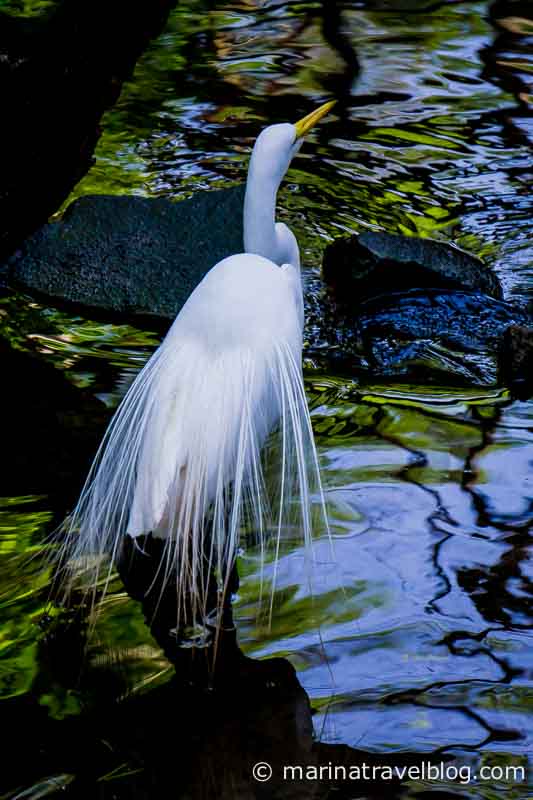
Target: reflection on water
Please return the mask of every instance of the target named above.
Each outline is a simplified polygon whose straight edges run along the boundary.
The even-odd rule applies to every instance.
[[[142,57],[116,108],[107,113],[95,167],[75,192],[127,192],[178,198],[243,179],[250,143],[265,122],[297,118],[332,92],[341,97],[336,115],[313,133],[280,192],[281,217],[290,222],[300,239],[308,281],[308,303],[321,288],[318,271],[324,244],[343,231],[372,227],[452,239],[487,258],[498,272],[507,293],[526,303],[531,294],[531,250],[526,238],[533,208],[528,183],[531,177],[531,27],[521,3],[488,3],[339,2],[342,29],[322,16],[326,3],[188,1],[174,10],[166,30]],[[530,609],[533,590],[529,533],[533,519],[533,402],[510,402],[505,390],[473,391],[439,387],[361,384],[356,374],[341,378],[309,370],[307,380],[334,534],[334,558],[327,542],[317,542],[311,594],[301,550],[291,539],[283,543],[276,585],[276,609],[270,630],[258,616],[258,555],[250,545],[243,551],[237,613],[240,641],[249,656],[288,656],[312,702],[315,733],[326,748],[342,744],[376,754],[450,754],[468,764],[524,764],[533,746],[530,712],[533,664]],[[80,680],[86,632],[73,626],[68,645],[54,646],[54,620],[43,619],[49,587],[30,556],[73,498],[60,493],[69,451],[71,482],[80,483],[84,472],[74,436],[93,422],[99,436],[106,406],[114,407],[158,341],[156,334],[83,320],[12,295],[1,300],[1,331],[19,353],[27,350],[102,401],[102,418],[66,399],[52,433],[64,453],[59,469],[50,451],[32,450],[32,438],[54,414],[31,389],[16,457],[10,456],[9,492],[0,505],[0,556],[3,574],[0,689],[6,714],[25,721],[41,757],[27,773],[10,766],[5,788],[42,781],[55,770],[57,785],[70,786],[69,744],[53,724],[119,698],[141,698],[165,689],[171,673],[136,608],[117,583],[106,604]],[[133,797],[131,754],[99,748],[94,752],[100,797]],[[466,787],[444,780],[413,785],[402,796],[420,797],[440,791],[466,797],[525,796],[520,782],[478,784]],[[333,750],[313,750],[326,763]],[[206,744],[204,759],[215,758]]]

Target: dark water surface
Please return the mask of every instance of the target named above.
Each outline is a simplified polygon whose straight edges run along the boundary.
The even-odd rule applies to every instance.
[[[291,169],[279,196],[280,218],[288,222],[300,240],[310,305],[320,289],[321,250],[335,236],[367,227],[453,240],[485,258],[497,270],[507,297],[524,304],[533,298],[531,109],[533,24],[521,3],[490,3],[399,0],[341,3],[342,28],[328,2],[213,2],[189,0],[172,12],[166,29],[141,59],[117,106],[106,114],[95,166],[74,193],[132,193],[176,199],[243,180],[251,142],[265,123],[297,119],[333,93],[341,99],[336,112],[312,134]],[[307,382],[334,536],[334,558],[326,541],[317,542],[312,596],[309,590],[302,551],[292,540],[283,544],[276,587],[276,609],[270,629],[258,618],[258,552],[244,548],[237,612],[240,641],[249,656],[288,656],[312,702],[315,734],[324,744],[341,744],[376,754],[395,754],[453,756],[476,771],[483,765],[526,766],[533,750],[533,661],[531,611],[533,593],[530,532],[533,521],[533,402],[512,402],[504,389],[361,384],[357,377],[323,373],[308,365]],[[55,721],[73,722],[103,697],[110,704],[122,693],[142,695],[169,682],[171,670],[147,631],[140,612],[117,584],[107,601],[88,652],[91,680],[81,685],[74,679],[82,646],[75,637],[56,662],[42,643],[49,579],[28,559],[72,502],[72,492],[37,451],[26,456],[40,465],[30,482],[23,464],[9,476],[10,495],[0,499],[0,556],[3,573],[0,684],[5,714],[27,726],[28,762],[43,764],[39,771],[11,766],[5,789],[35,785],[24,797],[44,797],[72,784],[72,769],[61,763]],[[19,351],[32,351],[113,408],[158,342],[156,333],[81,319],[13,294],[0,300],[0,328]],[[526,783],[511,775],[497,777],[468,784],[446,779],[408,783],[401,797],[526,798]],[[127,757],[112,768],[93,766],[98,782],[90,797],[131,797],[131,776],[139,769]],[[28,423],[30,432],[50,423],[45,405]],[[84,477],[73,453],[72,482],[77,488]],[[9,10],[32,12],[32,3],[8,2]],[[73,427],[88,423],[79,409],[73,413]],[[100,740],[108,741],[103,719]]]

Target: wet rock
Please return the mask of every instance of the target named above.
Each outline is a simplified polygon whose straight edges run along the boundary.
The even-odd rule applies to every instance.
[[[518,324],[509,326],[504,333],[501,345],[499,378],[505,384],[509,385],[514,393],[521,398],[529,398],[533,393],[533,327]]]
[[[85,196],[71,204],[60,221],[47,224],[29,238],[3,269],[7,282],[55,302],[62,301],[92,311],[134,318],[155,317],[164,320],[173,319],[191,292],[209,269],[222,258],[242,250],[242,222],[243,186],[225,190],[197,193],[192,199],[179,202],[135,197]]]
[[[409,292],[388,294],[370,299],[360,304],[357,315],[338,317],[335,333],[335,346],[341,360],[351,359],[369,370],[374,375],[448,381],[479,384],[494,384],[498,381],[501,345],[507,330],[514,326],[528,325],[530,318],[526,312],[503,301],[493,299],[483,294],[445,289],[417,289]],[[525,368],[521,363],[517,367],[518,373]]]
[[[502,289],[496,276],[476,257],[450,244],[429,239],[403,236],[381,232],[367,231],[361,234],[337,239],[326,248],[323,263],[323,274],[336,302],[343,306],[353,306],[367,298],[389,292],[407,291],[416,288],[448,288],[465,289],[483,293],[497,299],[502,298]]]
[[[524,322],[528,319],[526,312],[500,300],[495,300],[480,293],[445,290],[415,290],[401,294],[394,294],[362,303],[358,323],[366,336],[388,335],[400,340],[432,339],[441,341],[444,345],[469,352],[480,352],[484,350],[495,350],[505,330],[511,325]]]
[[[339,359],[382,376],[481,384],[494,384],[501,381],[531,393],[532,320],[527,311],[513,306],[502,299],[502,290],[497,278],[479,259],[451,245],[431,240],[367,231],[360,235],[338,239],[327,248],[324,257],[323,270],[328,289],[323,340],[329,341]]]

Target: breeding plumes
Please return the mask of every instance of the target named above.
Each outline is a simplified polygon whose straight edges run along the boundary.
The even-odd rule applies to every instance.
[[[127,392],[107,431],[77,505],[63,527],[59,547],[62,580],[67,589],[74,576],[87,567],[91,585],[104,585],[120,556],[126,537],[154,536],[164,543],[156,584],[163,586],[174,580],[177,599],[176,629],[193,620],[219,619],[243,529],[254,531],[264,555],[268,547],[278,548],[284,529],[297,527],[309,547],[312,534],[311,506],[314,493],[323,504],[318,465],[301,371],[303,316],[303,302],[298,241],[286,225],[275,222],[277,190],[305,134],[334,105],[330,101],[294,125],[280,124],[267,127],[257,139],[250,159],[244,207],[244,252],[222,260],[212,268],[187,300],[164,340]],[[214,573],[219,590],[215,609],[207,608],[208,584]],[[265,479],[265,461],[270,459],[269,480]]]

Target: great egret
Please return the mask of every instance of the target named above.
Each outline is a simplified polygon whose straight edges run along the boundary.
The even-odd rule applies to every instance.
[[[164,541],[157,583],[167,586],[171,575],[176,584],[178,628],[191,620],[213,619],[213,609],[207,609],[209,576],[217,575],[218,599],[214,617],[219,621],[243,526],[255,530],[264,553],[267,542],[274,542],[276,555],[283,530],[297,524],[307,545],[312,541],[311,494],[316,488],[322,498],[317,458],[301,372],[303,304],[299,251],[296,238],[286,225],[275,222],[277,190],[304,136],[335,104],[328,102],[295,124],[274,124],[261,132],[253,149],[248,172],[244,208],[244,252],[217,262],[189,297],[165,338],[127,392],[108,429],[74,511],[64,525],[59,551],[62,564],[71,577],[85,564],[97,570],[91,581],[94,589],[105,563],[105,584],[126,540],[150,533]],[[265,482],[262,453],[270,433],[279,424],[278,442],[267,450],[277,456],[274,486]]]

